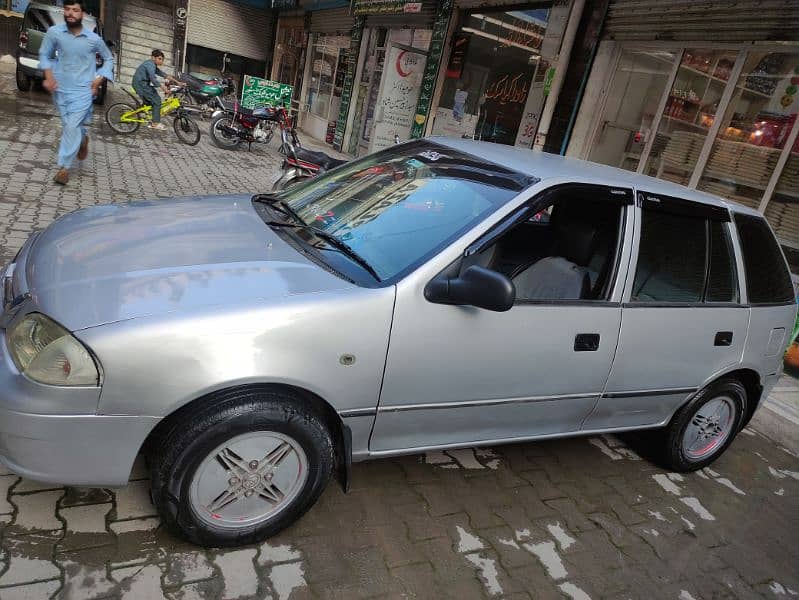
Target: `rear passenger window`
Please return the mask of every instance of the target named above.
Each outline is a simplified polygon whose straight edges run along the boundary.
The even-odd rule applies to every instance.
[[[742,249],[749,304],[787,303],[795,301],[792,283],[781,251],[773,234],[763,218],[735,213],[735,221],[738,231]]]
[[[705,299],[708,302],[739,302],[738,287],[732,248],[726,224],[716,221],[709,221],[710,233],[710,258],[707,288]]]
[[[632,295],[632,301],[649,302],[700,302],[703,296],[706,266],[707,236],[706,220],[692,217],[657,211],[643,210],[643,217],[639,255]]]
[[[726,211],[715,207],[696,207],[683,199],[664,199],[643,201],[641,235],[638,260],[631,299],[635,302],[672,303],[735,303],[739,301],[735,262],[727,224],[722,220],[728,218]]]

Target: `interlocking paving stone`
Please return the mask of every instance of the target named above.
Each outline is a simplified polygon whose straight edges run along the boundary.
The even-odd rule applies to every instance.
[[[64,495],[64,491],[49,491],[26,494],[14,494],[10,496],[11,503],[17,507],[17,515],[13,524],[15,528],[31,531],[40,530],[58,530],[63,528],[63,523],[56,517],[55,510],[56,502]]]
[[[109,504],[98,504],[65,508],[60,509],[60,516],[66,520],[66,528],[68,532],[81,533],[96,533],[106,532],[106,516],[113,505]]]

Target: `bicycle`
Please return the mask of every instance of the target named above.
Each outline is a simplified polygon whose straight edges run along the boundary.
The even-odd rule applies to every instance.
[[[126,88],[122,89],[134,100],[135,106],[122,102],[114,103],[106,110],[105,119],[110,128],[114,131],[121,134],[131,134],[138,130],[141,124],[152,122],[152,106],[143,102],[137,95]],[[188,145],[195,145],[199,142],[201,135],[200,128],[188,114],[187,110],[181,104],[180,98],[174,93],[181,88],[177,86],[170,88],[170,94],[162,104],[160,112],[162,117],[174,112],[173,128],[179,140]]]

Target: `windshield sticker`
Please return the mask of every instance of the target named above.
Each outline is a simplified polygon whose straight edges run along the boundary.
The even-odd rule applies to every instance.
[[[420,156],[427,159],[431,161],[436,161],[445,156],[435,151],[426,151],[421,153],[420,152]]]

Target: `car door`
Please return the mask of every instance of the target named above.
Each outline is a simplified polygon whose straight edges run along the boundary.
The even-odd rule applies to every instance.
[[[494,312],[470,306],[436,304],[425,299],[424,286],[458,255],[432,263],[398,284],[395,311],[380,402],[370,443],[371,454],[542,436],[554,436],[576,431],[597,402],[607,381],[616,348],[621,317],[621,291],[629,255],[633,213],[627,209],[627,202],[632,203],[632,191],[598,186],[567,186],[570,195],[594,202],[600,198],[615,210],[615,238],[605,259],[608,267],[601,297],[585,299],[518,299],[508,312]],[[506,254],[519,245],[519,240],[509,240],[511,234],[501,235],[496,232],[508,231],[518,238],[522,227],[546,226],[529,215],[539,215],[554,193],[551,189],[530,202],[530,211],[489,231],[465,250],[468,256],[473,250],[488,253],[499,247]],[[492,263],[491,269],[507,268],[501,261]],[[456,262],[446,268],[459,269],[464,264]],[[579,211],[570,210],[579,219]]]
[[[729,211],[724,208],[648,192],[639,192],[636,210],[641,214],[633,245],[635,259],[631,265],[623,307],[619,349],[604,395],[584,425],[585,429],[652,426],[665,423],[682,403],[711,377],[740,362],[746,339],[750,309],[741,303]]]

